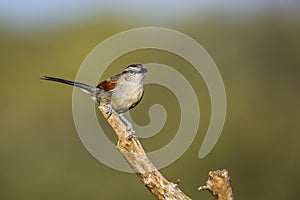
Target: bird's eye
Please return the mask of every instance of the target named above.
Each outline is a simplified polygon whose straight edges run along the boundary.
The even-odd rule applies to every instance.
[[[136,71],[132,70],[129,70],[130,73],[134,75],[135,73],[136,75]]]

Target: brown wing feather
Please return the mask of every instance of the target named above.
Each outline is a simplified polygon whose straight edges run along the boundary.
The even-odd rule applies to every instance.
[[[103,90],[107,91],[111,91],[112,90],[116,87],[117,83],[118,82],[103,80],[105,81],[100,82],[96,87]]]

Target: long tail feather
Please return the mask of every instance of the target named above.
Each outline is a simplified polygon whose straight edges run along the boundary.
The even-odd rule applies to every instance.
[[[66,84],[80,88],[81,90],[88,94],[92,96],[94,96],[97,90],[100,90],[97,88],[83,83],[77,82],[75,82],[59,78],[46,76],[41,77],[42,80],[45,80],[57,82]]]

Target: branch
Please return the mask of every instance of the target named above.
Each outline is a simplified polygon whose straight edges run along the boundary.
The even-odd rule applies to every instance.
[[[165,178],[162,175],[149,159],[146,154],[141,144],[135,135],[131,136],[133,137],[126,138],[130,133],[127,129],[126,125],[122,121],[117,113],[112,109],[112,113],[108,118],[107,114],[109,110],[106,106],[99,106],[99,109],[115,132],[118,138],[117,148],[123,156],[127,162],[135,172],[140,179],[152,194],[161,200],[192,200],[187,196],[180,190],[178,186],[178,182],[174,183],[170,182]],[[214,195],[215,199],[222,200],[232,200],[232,193],[230,188],[228,172],[226,170],[218,171],[213,171],[209,173],[209,179],[206,185],[198,188],[201,190],[209,190]],[[231,198],[226,198],[230,196]]]
[[[233,196],[232,191],[229,180],[230,179],[229,174],[227,170],[223,169],[223,170],[210,171],[209,173],[209,177],[206,183],[206,185],[202,186],[199,187],[198,190],[209,190],[216,200],[233,200]]]
[[[191,199],[187,196],[179,189],[177,184],[170,182],[162,176],[162,175],[148,158],[141,144],[135,135],[126,140],[126,135],[129,134],[124,123],[120,119],[118,114],[112,109],[112,114],[107,120],[116,133],[119,140],[117,145],[117,149],[118,149],[125,159],[135,172],[140,179],[152,194],[161,200],[169,199],[169,200],[173,199],[184,200],[189,200]],[[100,110],[106,119],[107,117],[108,108],[103,106],[99,106]]]

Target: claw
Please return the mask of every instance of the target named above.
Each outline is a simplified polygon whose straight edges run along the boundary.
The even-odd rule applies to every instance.
[[[125,139],[126,137],[126,140],[128,140],[132,139],[135,135],[135,131],[131,129],[129,131],[131,132],[127,135],[126,135]]]
[[[111,116],[112,112],[112,108],[111,104],[105,104],[104,106],[109,110],[106,112],[107,116],[107,119]]]

